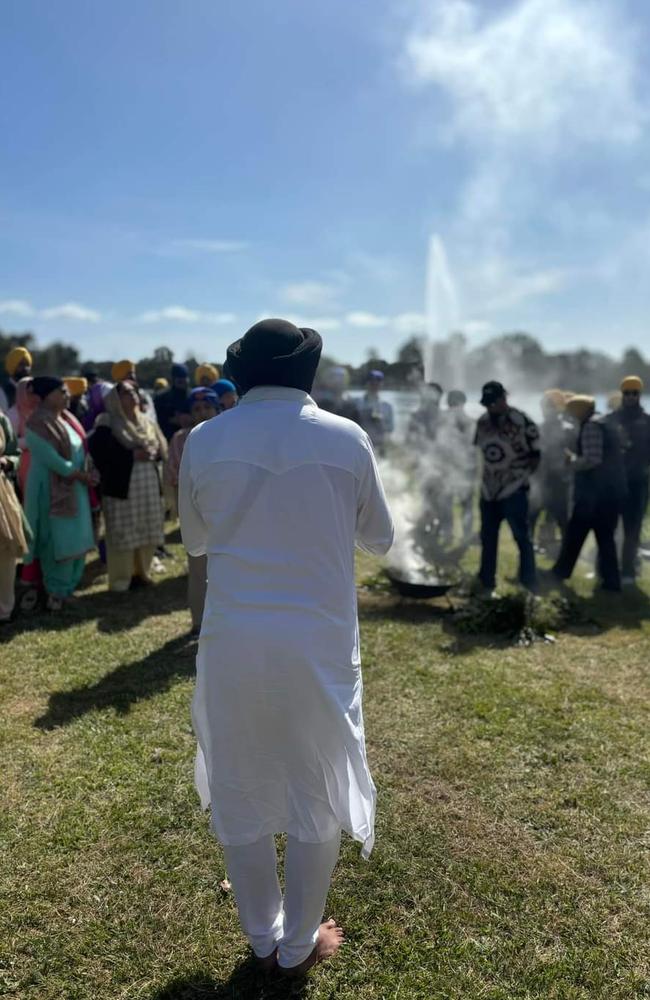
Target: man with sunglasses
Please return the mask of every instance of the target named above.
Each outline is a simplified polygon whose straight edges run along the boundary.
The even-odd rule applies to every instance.
[[[650,464],[650,416],[641,405],[641,396],[644,386],[640,376],[627,376],[621,383],[622,403],[607,419],[619,432],[623,451],[627,492],[622,511],[624,538],[621,563],[623,584],[631,585],[635,581],[637,557],[643,522],[648,503],[648,491]]]

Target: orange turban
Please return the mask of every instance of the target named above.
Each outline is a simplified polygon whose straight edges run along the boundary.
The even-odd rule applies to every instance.
[[[21,362],[26,362],[30,367],[32,364],[32,357],[29,351],[25,347],[19,346],[10,350],[5,359],[5,369],[12,378]]]
[[[87,392],[88,384],[86,377],[75,377],[64,377],[64,381],[72,397],[80,396]]]
[[[209,379],[210,385],[212,385],[219,379],[220,375],[218,368],[209,363],[205,362],[197,366],[195,373],[195,385],[200,386],[205,378]]]
[[[565,393],[559,389],[547,389],[543,395],[543,400],[548,402],[553,405],[558,412],[564,411],[566,404]]]
[[[135,362],[126,359],[115,363],[112,365],[111,374],[112,380],[115,382],[121,381],[128,378],[131,372],[134,372],[136,367]]]
[[[642,394],[644,388],[644,384],[641,378],[637,376],[632,375],[624,378],[621,383],[620,386],[621,391],[631,390],[632,391],[637,391]]]
[[[595,410],[595,401],[594,397],[583,395],[574,395],[568,402],[566,406],[566,412],[572,417],[580,423],[588,419]]]

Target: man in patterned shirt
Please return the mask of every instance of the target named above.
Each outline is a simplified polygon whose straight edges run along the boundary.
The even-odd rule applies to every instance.
[[[525,413],[509,405],[505,388],[500,382],[490,381],[484,385],[480,402],[488,410],[477,422],[475,444],[483,454],[483,472],[481,492],[481,537],[482,551],[479,578],[485,588],[493,590],[496,580],[498,538],[501,524],[505,519],[508,523],[520,553],[519,577],[521,584],[532,590],[536,585],[536,572],[534,551],[530,535],[528,501],[529,479],[540,463],[539,433],[536,425]]]

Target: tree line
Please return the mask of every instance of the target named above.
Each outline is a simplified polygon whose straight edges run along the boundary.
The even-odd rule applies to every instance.
[[[424,344],[420,338],[412,336],[399,346],[394,361],[384,359],[379,351],[372,349],[362,364],[353,366],[324,355],[321,361],[321,371],[332,365],[343,364],[349,372],[352,387],[362,387],[371,369],[384,371],[386,388],[402,389],[417,385],[426,371],[447,390],[453,388],[475,389],[491,377],[518,389],[533,392],[554,386],[579,392],[606,393],[617,388],[624,375],[637,374],[650,386],[650,363],[635,346],[627,348],[619,359],[587,348],[565,352],[547,352],[539,340],[525,332],[504,333],[472,348],[462,333],[453,334],[448,340],[431,345]],[[112,361],[86,359],[82,362],[77,347],[59,341],[40,347],[33,332],[12,333],[0,331],[0,358],[4,357],[13,346],[25,345],[33,356],[33,374],[50,374],[71,375],[80,373],[82,369],[93,368],[101,378],[110,380]],[[150,356],[137,360],[138,379],[143,386],[152,386],[157,377],[169,378],[170,367],[176,356],[171,348],[161,346]],[[192,376],[199,360],[190,357],[182,359]],[[426,364],[425,352],[429,353],[430,364]]]

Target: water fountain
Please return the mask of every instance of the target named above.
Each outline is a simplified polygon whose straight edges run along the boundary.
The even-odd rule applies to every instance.
[[[444,243],[439,235],[433,233],[429,241],[427,261],[425,294],[426,338],[423,347],[424,373],[425,381],[443,381],[447,383],[446,388],[463,386],[464,337],[459,333],[460,309],[457,291],[451,272]],[[444,359],[435,355],[444,352]],[[445,370],[443,378],[441,368]]]

